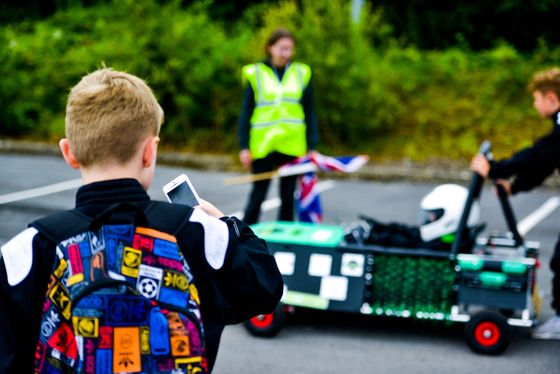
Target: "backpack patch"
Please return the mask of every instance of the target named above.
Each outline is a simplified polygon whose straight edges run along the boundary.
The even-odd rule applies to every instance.
[[[134,372],[181,373],[207,373],[205,353],[204,334],[197,290],[190,270],[178,247],[175,237],[159,231],[130,224],[101,225],[98,230],[90,230],[62,241],[57,246],[55,260],[44,304],[40,333],[35,360],[35,371],[43,373],[79,372],[84,373]]]

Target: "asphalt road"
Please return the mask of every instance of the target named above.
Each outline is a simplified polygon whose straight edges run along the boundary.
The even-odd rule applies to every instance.
[[[501,356],[484,356],[471,352],[464,341],[461,323],[448,327],[399,319],[368,318],[364,316],[301,311],[290,318],[285,329],[272,339],[256,338],[249,335],[242,326],[229,326],[225,330],[214,374],[307,373],[509,373],[560,373],[560,341],[537,341],[529,339],[525,328],[515,328],[511,346]],[[75,192],[79,183],[79,173],[66,165],[60,157],[8,155],[2,153],[0,160],[0,245],[26,227],[29,222],[44,215],[73,206]],[[415,224],[420,199],[435,186],[431,184],[383,183],[348,180],[322,180],[322,200],[325,224],[348,225],[356,221],[359,214],[368,215],[381,221]],[[235,174],[158,166],[152,186],[148,192],[153,199],[165,200],[160,188],[180,173],[186,172],[202,198],[212,202],[226,214],[238,213],[244,206],[250,185],[223,187],[223,181]],[[550,317],[550,272],[547,265],[559,233],[560,209],[555,209],[552,213],[531,227],[525,238],[541,242],[541,266],[538,276],[539,288],[543,298],[542,320]],[[517,219],[522,221],[541,206],[557,196],[557,191],[540,189],[514,197],[512,203]],[[505,231],[506,226],[497,201],[490,189],[486,187],[482,197],[483,221],[487,223],[486,234],[492,230]],[[267,209],[262,216],[262,221],[275,220],[276,188],[273,184]],[[43,189],[50,185],[50,191]]]

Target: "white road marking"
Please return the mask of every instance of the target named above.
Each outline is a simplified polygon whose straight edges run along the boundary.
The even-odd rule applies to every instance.
[[[83,183],[81,178],[76,179],[36,188],[18,192],[2,195],[0,195],[0,205],[17,201],[38,197],[56,193],[80,187]]]
[[[80,187],[83,183],[81,178],[71,180],[9,194],[0,195],[0,205],[22,200],[43,196],[60,192]],[[555,210],[560,206],[560,197],[551,197],[539,208],[518,223],[518,230],[520,235],[524,236]],[[267,200],[262,204],[261,208],[263,212],[278,208],[282,201],[277,197]],[[318,182],[317,188],[319,193],[336,187],[336,182],[332,180]],[[232,216],[236,216],[242,219],[243,211],[237,211],[228,215]]]
[[[261,206],[261,211],[264,212],[272,210],[277,208],[280,206],[281,202],[280,198],[276,197],[264,201]],[[333,188],[336,186],[336,182],[332,180],[328,180],[319,182],[318,183],[316,188],[319,193]],[[239,210],[227,215],[229,216],[233,216],[237,217],[242,220],[244,215],[243,211]]]
[[[560,205],[560,197],[551,197],[540,207],[532,213],[519,222],[517,226],[519,232],[522,237],[527,233],[533,228],[537,225],[549,215]]]

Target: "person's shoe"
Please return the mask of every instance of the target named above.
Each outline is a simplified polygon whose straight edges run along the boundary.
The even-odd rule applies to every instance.
[[[531,334],[531,338],[535,339],[550,340],[560,340],[560,316],[553,317],[543,324],[532,330]]]

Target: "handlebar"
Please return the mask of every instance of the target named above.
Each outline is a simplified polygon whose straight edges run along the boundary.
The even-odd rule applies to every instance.
[[[498,195],[507,224],[512,234],[515,241],[518,246],[523,244],[523,240],[517,228],[517,221],[513,212],[509,199],[508,195],[506,191],[502,185],[497,183],[495,179],[492,179],[493,183],[496,188]],[[478,152],[482,154],[487,158],[488,162],[494,160],[491,152],[491,143],[488,141],[484,141],[481,145]]]
[[[497,190],[499,199],[501,203],[502,209],[508,226],[512,234],[515,241],[518,246],[522,245],[524,241],[519,232],[517,226],[517,222],[506,191],[502,185],[497,183],[493,180],[495,186]]]
[[[460,246],[463,238],[472,206],[474,202],[479,196],[484,180],[478,173],[473,171],[469,187],[468,188],[468,194],[459,223],[456,236],[452,244],[451,251],[451,255],[456,255],[459,251]],[[491,143],[485,140],[479,148],[479,153],[484,154],[487,158],[491,148]]]
[[[479,148],[479,149],[478,153],[483,154],[490,162],[493,158],[491,152],[491,143],[487,140],[485,140],[481,145]]]
[[[484,180],[478,173],[473,171],[468,191],[468,194],[458,228],[458,233],[452,245],[451,252],[453,254],[457,254],[462,240],[471,209],[475,199],[479,198]],[[493,179],[493,182],[497,189],[499,198],[506,221],[509,229],[513,235],[515,241],[518,246],[523,245],[523,240],[517,228],[517,222],[510,204],[508,196],[504,188]],[[488,161],[493,161],[493,156],[491,152],[491,143],[486,140],[480,145],[478,153],[479,153],[484,155]]]

